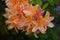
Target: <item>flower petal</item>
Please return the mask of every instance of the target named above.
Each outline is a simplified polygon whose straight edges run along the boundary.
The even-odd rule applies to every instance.
[[[27,10],[23,10],[23,11],[26,16],[31,15],[31,12]]]
[[[51,28],[55,26],[54,25],[53,23],[49,23],[48,26],[49,27]]]
[[[14,28],[14,26],[10,25],[8,27],[9,31],[10,30]]]
[[[44,18],[47,20],[49,19],[50,13],[47,11]]]
[[[51,21],[55,18],[53,17],[51,17],[50,16],[49,21]]]
[[[34,27],[32,30],[32,32],[36,32],[39,28],[40,27]]]
[[[36,33],[35,32],[34,35],[37,39],[38,37]]]
[[[39,29],[40,32],[44,34],[45,34],[45,32],[47,28],[46,26],[45,29],[42,25]]]

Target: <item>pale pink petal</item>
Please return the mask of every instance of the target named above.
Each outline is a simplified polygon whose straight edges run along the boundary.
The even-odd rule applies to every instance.
[[[36,32],[39,28],[40,27],[34,27],[32,30],[32,32]]]
[[[31,15],[31,12],[27,10],[23,10],[23,11],[26,16]]]
[[[49,27],[51,28],[55,26],[54,25],[53,23],[49,23],[48,26]]]
[[[9,31],[10,30],[14,28],[14,26],[10,25],[8,27]]]
[[[49,20],[50,21],[54,20],[54,17],[50,17]]]
[[[42,25],[39,29],[40,32],[44,34],[45,34],[47,28],[45,26],[45,29]]]
[[[36,33],[35,32],[34,35],[37,39],[38,37]]]

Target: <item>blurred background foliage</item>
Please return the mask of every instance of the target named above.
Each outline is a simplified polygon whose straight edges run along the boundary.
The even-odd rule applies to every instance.
[[[39,7],[46,11],[48,11],[46,10],[50,11],[51,15],[52,15],[56,18],[53,20],[54,25],[55,24],[54,28],[48,28],[48,31],[47,29],[46,34],[42,34],[40,33],[38,34],[39,38],[35,38],[32,32],[31,36],[30,34],[29,36],[25,35],[25,32],[21,32],[23,31],[19,30],[18,29],[19,33],[16,33],[16,31],[14,29],[10,30],[7,29],[8,25],[5,24],[5,22],[6,18],[2,16],[5,12],[6,4],[5,5],[5,0],[4,1],[0,0],[0,40],[60,40],[60,0],[33,0],[28,3],[31,3],[33,5],[39,4]]]

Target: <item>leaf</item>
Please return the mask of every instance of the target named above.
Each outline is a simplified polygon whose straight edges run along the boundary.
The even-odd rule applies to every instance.
[[[47,8],[49,4],[50,3],[45,3],[42,8],[43,9]]]
[[[47,0],[51,6],[54,6],[57,2],[59,0]]]

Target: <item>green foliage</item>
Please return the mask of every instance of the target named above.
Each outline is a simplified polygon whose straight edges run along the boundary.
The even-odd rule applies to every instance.
[[[55,35],[53,30],[49,28],[48,29],[46,33],[47,34],[40,34],[42,33],[38,34],[39,38],[35,38],[34,35],[31,35],[29,36],[30,40],[57,40],[57,39],[56,35]]]
[[[42,8],[43,9],[47,8],[47,7],[49,4],[50,3],[45,3]]]
[[[50,5],[54,6],[54,3],[55,5],[58,0],[46,0],[48,1]]]

